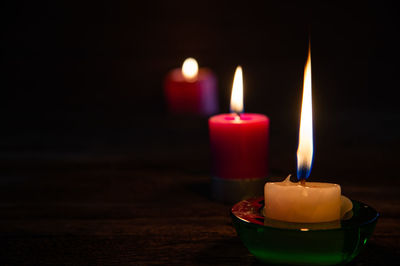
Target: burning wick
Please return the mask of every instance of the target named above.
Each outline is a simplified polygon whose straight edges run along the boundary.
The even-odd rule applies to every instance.
[[[311,78],[311,58],[309,49],[308,57],[304,73],[304,81],[302,102],[299,135],[299,143],[297,153],[297,178],[299,182],[291,182],[288,177],[284,182],[267,182],[264,189],[265,206],[265,217],[272,219],[282,221],[298,223],[316,223],[333,222],[336,226],[340,227],[340,220],[344,213],[352,208],[351,201],[347,199],[346,207],[342,207],[345,198],[341,194],[341,187],[337,184],[318,182],[306,182],[311,170],[313,158],[313,136]]]
[[[311,171],[313,158],[313,132],[312,109],[312,95],[311,72],[311,52],[309,46],[308,56],[306,64],[304,70],[304,75],[303,88],[302,101],[300,122],[299,135],[299,141],[297,153],[297,176],[298,180],[305,183],[305,179],[309,177]]]
[[[239,65],[236,69],[233,82],[232,90],[230,107],[231,111],[231,113],[235,113],[237,118],[240,119],[242,113],[244,108],[243,105],[243,78],[242,69]]]
[[[198,72],[199,70],[197,61],[193,58],[187,58],[184,62],[182,66],[182,74],[185,79],[190,82],[192,82],[196,81],[198,74]]]

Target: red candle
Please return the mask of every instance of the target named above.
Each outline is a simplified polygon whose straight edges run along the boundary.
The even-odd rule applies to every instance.
[[[189,58],[185,60],[182,69],[174,69],[166,76],[165,83],[165,94],[169,111],[173,113],[182,114],[210,115],[216,113],[218,110],[217,95],[217,79],[210,69],[202,68],[198,69],[198,65],[195,59]]]
[[[222,114],[214,116],[209,119],[210,141],[213,160],[213,192],[215,197],[224,201],[233,202],[246,197],[256,196],[263,193],[262,189],[268,173],[268,150],[269,128],[269,120],[267,116],[261,114],[243,113],[243,92],[242,71],[239,66],[236,71],[232,89],[231,106],[232,113],[228,114]]]
[[[214,175],[220,178],[233,179],[263,178],[267,176],[268,170],[267,164],[268,156],[267,152],[268,147],[269,120],[265,115],[248,113],[239,115],[235,114],[223,114],[214,116],[209,119],[210,137],[211,147],[213,155],[214,163],[213,167]]]

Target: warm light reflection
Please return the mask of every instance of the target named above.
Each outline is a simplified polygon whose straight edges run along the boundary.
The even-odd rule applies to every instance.
[[[236,69],[233,82],[231,98],[230,107],[231,112],[233,112],[239,114],[243,112],[243,78],[242,69],[239,65]]]
[[[193,58],[187,58],[184,62],[182,66],[182,73],[185,79],[189,81],[192,81],[196,79],[197,78],[198,70],[198,65],[197,61]]]
[[[297,179],[306,179],[310,175],[313,157],[313,133],[312,110],[312,98],[311,65],[311,50],[309,46],[307,62],[305,66],[304,77],[302,103],[300,124],[299,135],[299,144],[297,152]]]

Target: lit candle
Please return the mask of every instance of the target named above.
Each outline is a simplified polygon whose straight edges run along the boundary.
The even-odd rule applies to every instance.
[[[170,71],[166,77],[164,85],[166,98],[169,111],[173,113],[182,114],[210,115],[216,113],[218,110],[217,95],[217,81],[215,76],[210,69],[203,68],[199,69],[197,61],[192,58],[187,58],[184,62],[181,68]]]
[[[291,182],[288,177],[284,182],[276,182],[266,183],[264,188],[265,206],[265,217],[272,219],[290,222],[305,223],[314,223],[335,221],[340,219],[342,214],[350,209],[351,202],[345,198],[341,199],[341,189],[338,184],[311,182],[306,182],[311,170],[313,155],[313,136],[312,113],[312,95],[311,72],[311,53],[309,48],[307,63],[305,67],[300,125],[299,134],[299,144],[297,154],[297,177],[300,182]],[[342,204],[346,206],[342,208]]]
[[[209,120],[210,141],[213,160],[213,192],[214,198],[227,202],[233,202],[245,198],[262,195],[262,188],[267,176],[268,170],[268,148],[269,120],[266,116],[261,114],[243,113],[243,79],[240,65],[236,70],[232,89],[231,104],[231,113],[213,116]]]

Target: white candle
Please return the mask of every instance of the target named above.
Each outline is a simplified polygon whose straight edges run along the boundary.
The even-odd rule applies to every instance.
[[[346,212],[352,205],[350,200],[341,199],[341,189],[339,185],[328,183],[306,182],[311,170],[313,155],[313,134],[312,111],[311,54],[309,49],[308,57],[304,73],[303,94],[300,123],[299,138],[299,144],[297,154],[297,176],[300,181],[298,183],[292,182],[288,178],[282,182],[267,183],[264,188],[265,206],[265,216],[270,219],[298,223],[321,223],[326,222],[339,221],[341,217],[341,211]],[[344,207],[341,208],[342,202]]]
[[[264,190],[265,200],[265,217],[272,219],[290,222],[305,223],[311,223],[335,221],[340,219],[341,215],[341,189],[339,185],[330,183],[308,182],[302,184],[299,182],[291,182],[288,177],[284,182],[272,182],[266,183]]]

